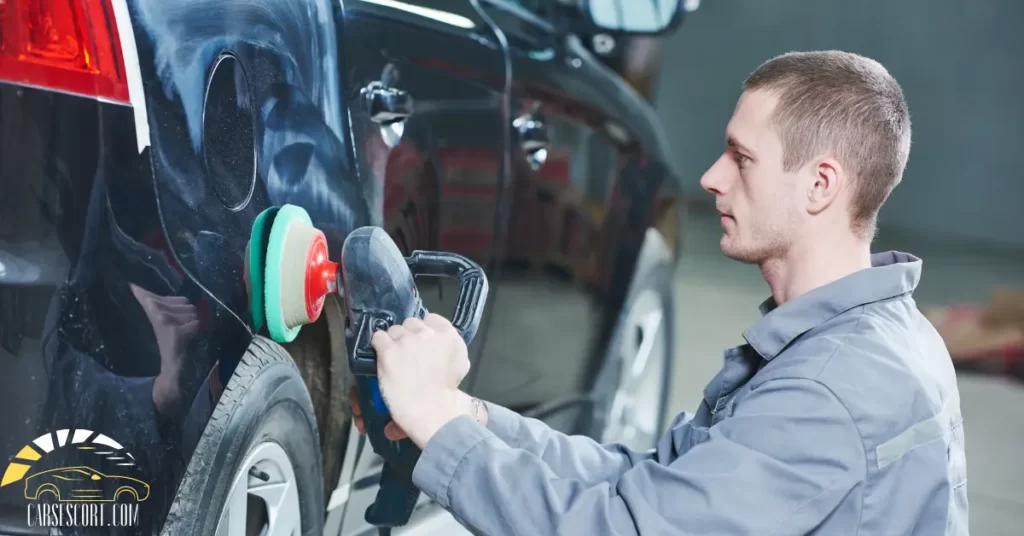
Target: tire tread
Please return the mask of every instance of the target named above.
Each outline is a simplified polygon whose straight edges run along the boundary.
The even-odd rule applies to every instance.
[[[167,516],[160,535],[202,534],[198,519],[187,519],[187,511],[194,510],[196,501],[201,497],[209,475],[216,469],[213,465],[215,461],[208,453],[216,453],[221,442],[233,440],[227,436],[226,428],[240,405],[240,401],[260,373],[271,366],[289,366],[298,377],[299,371],[293,359],[283,347],[272,341],[261,336],[255,336],[237,365],[230,379],[224,388],[191,457]],[[308,399],[301,401],[307,407],[309,415],[313,415],[312,402]],[[319,435],[314,422],[313,430],[319,445]]]

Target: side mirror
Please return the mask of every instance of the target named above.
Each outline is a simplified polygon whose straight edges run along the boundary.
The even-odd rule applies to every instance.
[[[695,9],[697,3],[690,0],[578,0],[579,9],[589,20],[592,25],[606,32],[651,35],[661,34],[672,31],[682,22],[684,11]]]

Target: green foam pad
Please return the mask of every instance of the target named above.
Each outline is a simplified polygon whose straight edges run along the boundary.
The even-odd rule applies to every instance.
[[[260,332],[265,322],[264,304],[265,296],[265,265],[267,248],[272,224],[278,211],[277,207],[270,207],[261,212],[253,222],[248,252],[248,265],[250,292],[250,312],[255,332]]]
[[[284,243],[290,226],[297,222],[301,222],[312,226],[311,220],[307,212],[300,207],[293,205],[284,205],[279,210],[271,228],[267,249],[265,269],[265,308],[267,327],[272,339],[281,343],[294,341],[302,326],[297,326],[290,328],[286,325],[281,298],[282,276],[281,269],[283,258]]]

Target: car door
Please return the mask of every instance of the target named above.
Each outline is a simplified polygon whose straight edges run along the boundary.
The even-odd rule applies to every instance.
[[[509,123],[505,107],[505,56],[499,39],[468,0],[407,1],[357,0],[346,2],[338,39],[343,66],[341,87],[349,106],[356,165],[361,180],[373,197],[383,199],[383,203],[372,207],[371,219],[383,226],[406,256],[414,250],[441,250],[463,254],[491,272],[501,224]],[[349,442],[360,455],[347,463],[338,497],[348,497],[341,534],[357,533],[367,528],[362,516],[376,493],[380,461],[361,437]],[[450,318],[457,296],[457,286],[446,280],[419,281],[426,308]],[[470,348],[474,353],[483,341],[482,329]],[[339,520],[329,520],[328,533],[338,530]]]
[[[508,41],[512,73],[511,106],[516,135],[511,152],[512,195],[507,246],[500,275],[491,283],[496,290],[491,328],[482,351],[487,357],[478,365],[473,390],[478,396],[543,418],[559,430],[590,431],[590,415],[597,409],[589,396],[606,355],[610,355],[614,331],[632,320],[626,297],[635,275],[648,228],[656,224],[668,175],[662,164],[665,146],[647,105],[573,36],[560,33],[521,2],[495,0],[483,4]]]

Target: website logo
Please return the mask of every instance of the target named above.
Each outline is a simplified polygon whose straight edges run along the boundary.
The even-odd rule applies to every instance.
[[[0,488],[22,483],[27,504],[27,523],[33,527],[118,527],[137,526],[139,522],[139,505],[150,497],[150,487],[148,483],[132,475],[138,470],[134,456],[110,437],[90,430],[79,429],[73,430],[63,429],[51,434],[44,434],[23,447],[8,465],[0,482]]]

